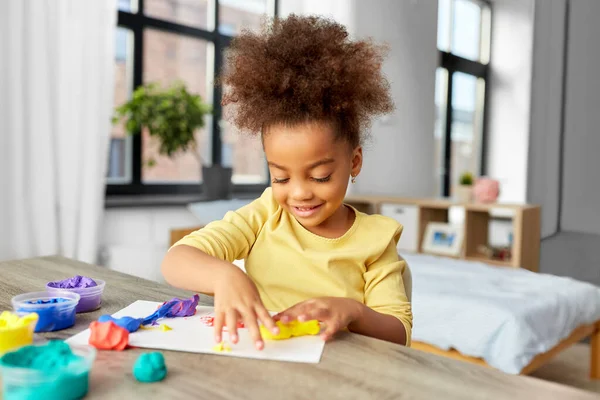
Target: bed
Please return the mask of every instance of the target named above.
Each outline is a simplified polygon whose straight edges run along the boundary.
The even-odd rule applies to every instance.
[[[499,267],[476,262],[422,254],[401,254],[410,266],[412,277],[412,301],[414,320],[412,347],[423,351],[495,368],[510,374],[529,374],[566,348],[586,338],[590,337],[591,365],[590,374],[592,379],[600,379],[600,287],[568,278],[532,272],[524,269]]]

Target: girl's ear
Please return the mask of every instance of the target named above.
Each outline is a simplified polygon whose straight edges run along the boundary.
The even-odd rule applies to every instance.
[[[352,163],[351,174],[354,178],[360,174],[362,167],[363,158],[362,147],[358,146],[353,150],[352,155]]]

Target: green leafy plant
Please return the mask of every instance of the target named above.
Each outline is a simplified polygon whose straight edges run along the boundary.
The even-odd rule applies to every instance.
[[[177,82],[168,88],[161,88],[155,83],[151,83],[138,87],[134,92],[130,100],[116,108],[112,121],[115,125],[125,118],[125,128],[128,134],[132,135],[139,134],[143,128],[147,129],[151,137],[160,141],[159,154],[171,157],[180,152],[191,150],[202,164],[202,160],[197,150],[197,144],[194,134],[196,130],[205,127],[205,116],[212,112],[210,105],[205,103],[199,95],[190,93],[182,82]],[[150,167],[155,164],[155,160],[151,158],[147,162]]]
[[[459,179],[461,185],[465,185],[469,186],[473,184],[473,182],[474,178],[472,173],[468,172],[464,172],[460,177],[460,181]]]

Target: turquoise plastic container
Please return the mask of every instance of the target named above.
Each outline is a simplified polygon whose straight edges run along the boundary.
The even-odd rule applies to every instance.
[[[89,374],[96,356],[96,349],[90,346],[80,346],[70,345],[71,350],[78,359],[64,366],[55,368],[50,371],[46,370],[18,367],[6,362],[9,352],[0,359],[0,369],[3,385],[3,399],[8,400],[70,400],[81,399],[87,394],[89,385]],[[30,345],[33,346],[44,346],[48,343]]]

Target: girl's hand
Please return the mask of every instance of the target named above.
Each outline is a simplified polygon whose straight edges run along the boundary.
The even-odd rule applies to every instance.
[[[238,343],[237,325],[238,320],[242,320],[248,329],[257,349],[261,350],[264,346],[257,320],[261,321],[263,325],[274,333],[279,333],[273,319],[262,303],[259,293],[255,285],[247,275],[233,264],[231,268],[225,267],[214,288],[215,308],[214,326],[216,343],[220,343],[222,339],[222,330],[224,325],[226,326],[232,343]]]
[[[274,316],[274,320],[286,323],[296,319],[301,322],[303,322],[315,319],[325,324],[325,330],[320,334],[324,340],[328,340],[338,331],[345,328],[350,324],[360,318],[361,312],[363,308],[362,304],[352,299],[335,297],[322,297],[301,302]]]

